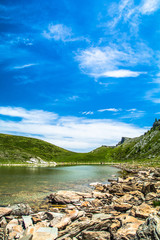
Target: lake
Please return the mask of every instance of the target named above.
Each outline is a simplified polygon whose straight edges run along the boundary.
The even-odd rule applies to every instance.
[[[34,201],[38,199],[42,199],[52,192],[59,190],[69,190],[82,191],[89,192],[91,188],[89,186],[90,183],[99,181],[100,182],[107,183],[107,179],[113,177],[113,175],[120,176],[119,169],[105,165],[81,165],[77,166],[69,166],[47,167],[27,167],[5,166],[0,166],[0,205],[6,205],[10,204],[23,202],[24,203],[29,203]]]

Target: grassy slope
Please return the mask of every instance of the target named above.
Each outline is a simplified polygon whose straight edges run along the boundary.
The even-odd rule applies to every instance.
[[[150,162],[159,163],[160,161],[160,126],[153,128],[143,135],[139,137],[131,139],[127,139],[124,143],[119,145],[115,147],[107,147],[103,146],[92,151],[88,153],[75,153],[61,148],[54,145],[38,139],[17,136],[2,134],[0,134],[0,163],[24,163],[32,157],[39,157],[45,161],[50,162],[56,161],[54,162],[74,163],[84,163],[117,162],[128,162],[132,161],[141,162],[146,161]]]

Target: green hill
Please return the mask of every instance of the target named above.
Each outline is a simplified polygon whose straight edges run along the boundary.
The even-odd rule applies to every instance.
[[[38,139],[19,136],[8,135],[4,134],[0,134],[0,163],[13,163],[18,164],[29,163],[36,160],[38,164],[39,163],[47,162],[74,163],[100,163],[109,162],[107,163],[115,162],[147,162],[155,164],[159,164],[160,160],[160,120],[154,122],[154,123],[152,128],[142,136],[134,138],[122,138],[121,142],[116,145],[118,146],[112,147],[102,146],[88,153],[77,153],[66,150],[44,141]]]

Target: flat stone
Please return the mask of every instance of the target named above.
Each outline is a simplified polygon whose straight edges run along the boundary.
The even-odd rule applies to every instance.
[[[121,204],[115,204],[114,206],[115,210],[122,212],[124,212],[132,208],[132,205],[127,203],[123,203]]]
[[[83,239],[86,240],[99,240],[97,239],[102,240],[110,240],[110,233],[105,231],[84,231],[82,234]]]
[[[7,215],[9,215],[11,213],[12,209],[7,207],[0,207],[0,217]]]
[[[22,220],[23,218],[25,228],[29,228],[28,227],[33,225],[32,219],[31,216],[22,216]]]
[[[54,227],[53,228],[47,227],[40,227],[37,231],[33,233],[33,237],[32,240],[53,240],[57,238],[58,236],[58,229]]]
[[[156,213],[156,210],[155,209],[150,207],[148,204],[144,203],[143,202],[140,206],[136,207],[133,208],[133,209],[135,212],[135,216],[140,218],[144,218],[144,219],[148,217],[151,213]]]
[[[130,216],[126,216],[121,218],[122,222],[122,227],[118,229],[116,233],[114,235],[114,239],[119,240],[125,239],[134,240],[136,232],[138,228],[143,222],[144,221],[142,221]]]
[[[33,236],[34,235],[30,234],[26,236],[24,236],[19,240],[32,240]]]
[[[93,214],[92,219],[93,220],[95,221],[100,220],[104,220],[109,219],[113,216],[110,214],[101,213],[97,214]]]

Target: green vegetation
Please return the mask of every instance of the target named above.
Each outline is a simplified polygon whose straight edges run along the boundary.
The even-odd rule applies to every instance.
[[[102,146],[88,153],[78,153],[72,152],[56,146],[47,142],[33,138],[29,138],[25,137],[9,135],[4,134],[0,134],[0,163],[3,164],[20,164],[27,163],[32,158],[41,159],[46,162],[68,163],[76,163],[74,164],[83,163],[134,163],[136,164],[141,163],[146,165],[155,166],[160,165],[160,120],[156,119],[152,128],[148,132],[141,136],[133,139],[129,138],[122,138],[122,140],[117,146],[113,147]]]

